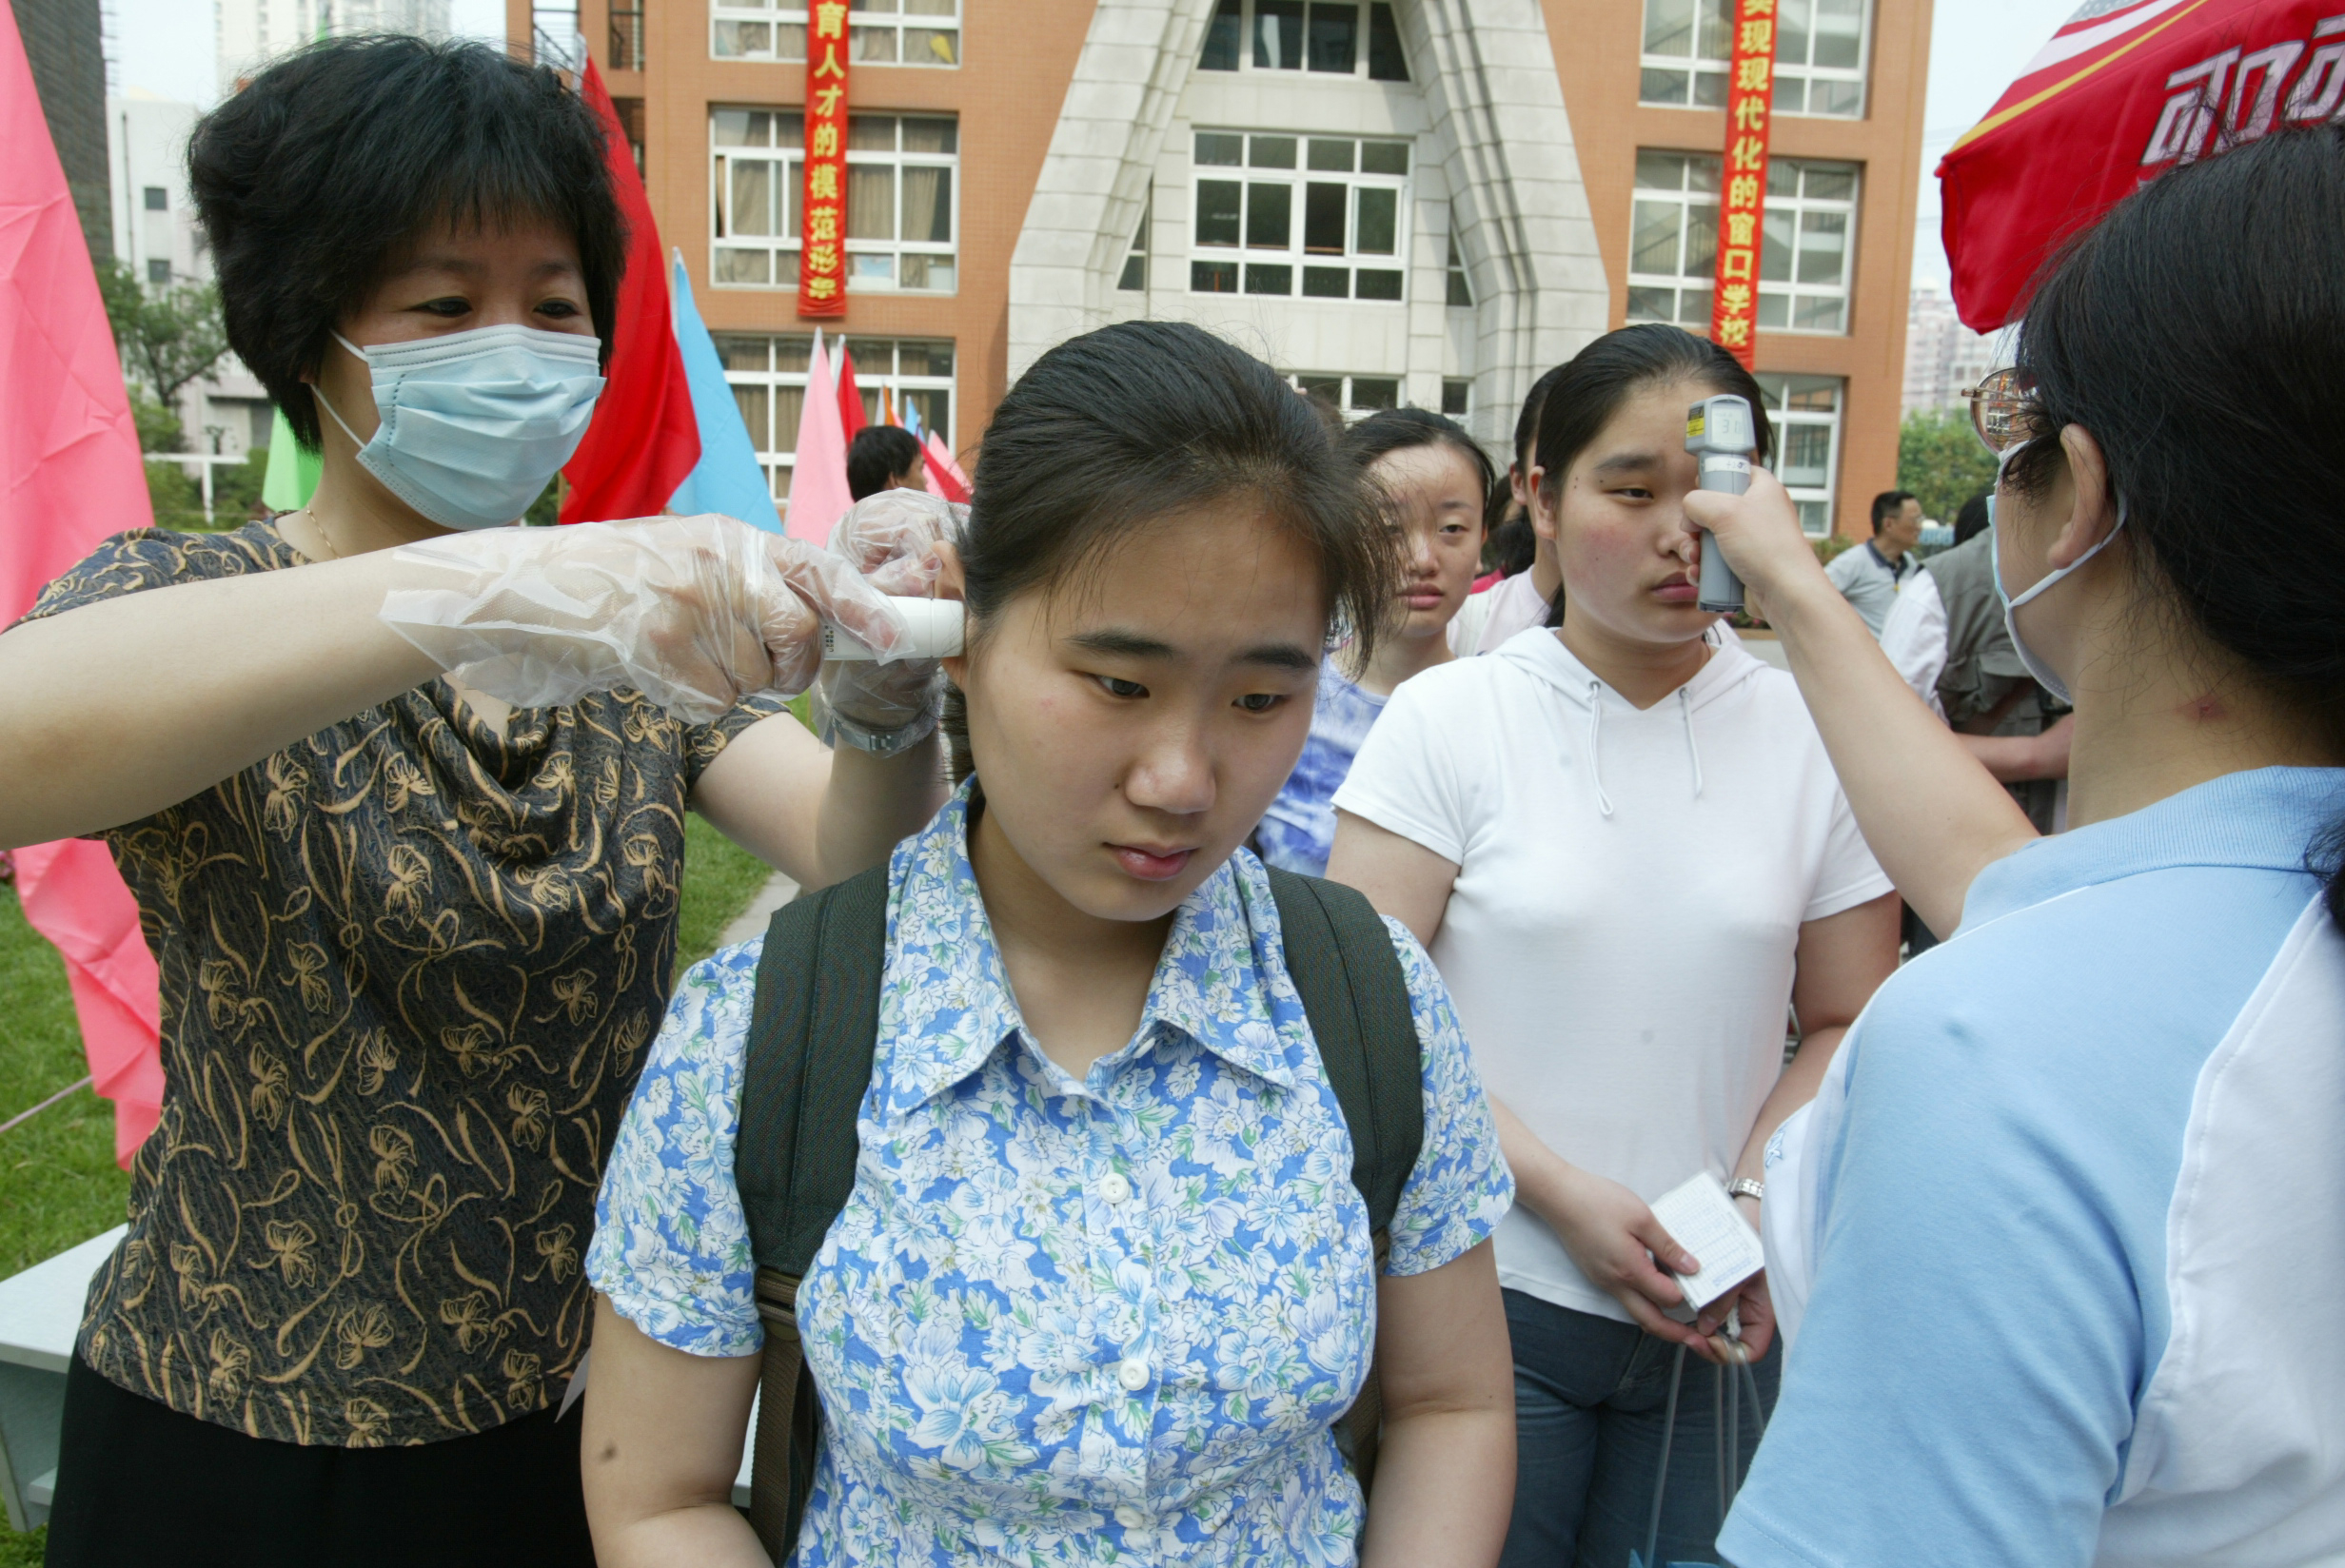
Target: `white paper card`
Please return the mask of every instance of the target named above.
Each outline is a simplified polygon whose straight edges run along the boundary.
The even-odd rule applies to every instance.
[[[1687,1318],[1732,1289],[1765,1265],[1761,1239],[1741,1214],[1720,1180],[1705,1170],[1653,1202],[1650,1207],[1661,1225],[1702,1264],[1697,1275],[1676,1277],[1686,1297]]]

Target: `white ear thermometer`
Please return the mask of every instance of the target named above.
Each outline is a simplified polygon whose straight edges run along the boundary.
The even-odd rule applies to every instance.
[[[1751,459],[1756,447],[1754,418],[1748,402],[1737,395],[1716,395],[1689,407],[1685,449],[1697,457],[1700,474],[1698,488],[1736,495],[1746,493],[1751,480]],[[1739,612],[1744,605],[1744,586],[1714,541],[1705,541],[1698,592],[1698,608],[1710,612]]]
[[[965,607],[959,599],[890,597],[888,603],[903,617],[909,627],[909,638],[894,656],[900,658],[932,659],[961,655],[964,644]],[[825,659],[874,660],[880,657],[835,623],[824,621],[822,628],[822,652]]]

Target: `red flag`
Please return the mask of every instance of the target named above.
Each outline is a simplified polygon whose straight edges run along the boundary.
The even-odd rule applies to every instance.
[[[674,333],[660,243],[629,142],[592,60],[587,62],[580,88],[605,127],[608,160],[618,201],[629,228],[627,268],[620,292],[605,386],[584,439],[563,471],[571,486],[560,512],[563,523],[659,515],[699,461],[700,446],[685,368]]]
[[[2114,203],[2165,170],[2280,128],[2335,119],[2345,98],[2345,20],[2332,0],[2137,0],[2115,7],[2094,0],[2059,29],[1982,121],[1956,142],[1941,163],[1943,243],[1951,265],[1953,294],[1964,324],[1983,333],[2020,317],[2037,275],[2065,239],[2095,223]]]
[[[936,434],[932,431],[927,434],[923,454],[932,490],[949,501],[967,504],[972,499],[973,489],[968,477]]]
[[[1774,0],[1739,0],[1728,76],[1727,122],[1713,293],[1711,338],[1747,369],[1754,367],[1756,318],[1771,129],[1772,79],[1777,43]]]
[[[42,587],[117,530],[152,524],[144,467],[115,347],[86,245],[11,11],[0,13],[0,143],[14,154],[0,164],[0,627],[11,624],[30,608]],[[116,1157],[124,1164],[156,1123],[162,1091],[157,967],[138,929],[136,905],[103,844],[75,840],[18,849],[13,855],[26,918],[62,951],[96,1090],[116,1102]]]
[[[869,423],[856,378],[853,360],[842,340],[839,354],[838,395],[843,435],[849,443]]]

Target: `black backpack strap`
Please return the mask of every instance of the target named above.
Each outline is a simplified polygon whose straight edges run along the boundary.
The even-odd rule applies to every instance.
[[[771,920],[760,960],[742,1087],[735,1168],[757,1264],[756,1302],[765,1335],[749,1519],[777,1564],[790,1555],[802,1519],[819,1428],[819,1402],[804,1362],[795,1313],[798,1285],[852,1191],[858,1156],[857,1114],[871,1079],[885,949],[888,870],[884,865],[785,906]]]
[[[1377,1273],[1381,1276],[1389,1257],[1390,1222],[1423,1143],[1422,1057],[1405,978],[1389,931],[1365,896],[1344,885],[1265,867],[1281,921],[1287,967],[1304,1006],[1322,1062],[1354,1143],[1352,1180],[1368,1206]],[[1371,1488],[1383,1420],[1380,1380],[1373,1360],[1355,1402],[1335,1424],[1335,1437],[1365,1495]]]
[[[1424,1133],[1421,1053],[1404,974],[1389,930],[1364,895],[1344,885],[1265,867],[1283,927],[1286,963],[1303,1003],[1323,1063],[1355,1145],[1352,1179],[1367,1205],[1373,1233],[1385,1234],[1421,1150]]]

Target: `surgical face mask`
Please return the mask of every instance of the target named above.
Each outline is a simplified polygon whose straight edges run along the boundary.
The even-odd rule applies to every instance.
[[[1988,500],[1992,580],[2002,608],[2007,633],[2015,650],[2029,674],[2062,705],[2072,705],[2070,688],[2028,646],[2019,631],[2016,611],[2085,564],[2111,542],[2126,525],[2126,499],[2118,497],[2118,522],[2103,539],[2068,566],[2057,568],[2015,598],[2006,590],[2000,567],[2000,526],[1996,520],[1997,500],[2010,461],[2028,443],[2021,441],[1999,454],[1995,488]]]
[[[319,402],[359,447],[359,462],[423,517],[450,529],[475,529],[508,524],[518,519],[578,448],[604,382],[599,370],[599,339],[513,324],[485,327],[405,343],[361,347],[335,334],[335,342],[368,364],[381,423],[371,439],[362,441],[318,388]]]

